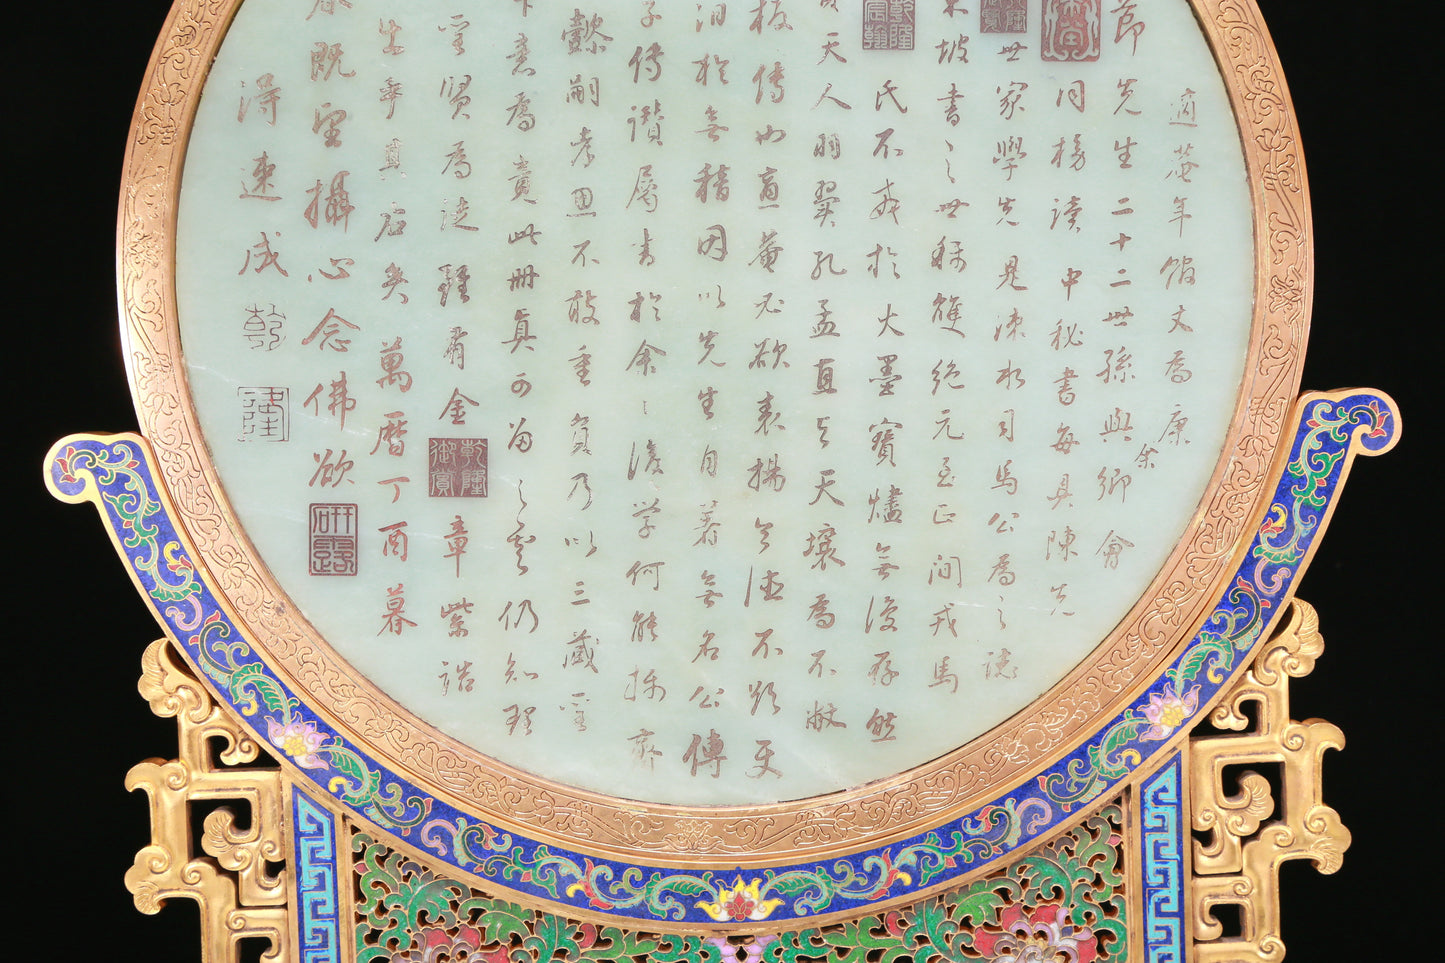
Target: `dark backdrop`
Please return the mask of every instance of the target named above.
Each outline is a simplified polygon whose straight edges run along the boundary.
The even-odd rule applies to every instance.
[[[1430,863],[1440,858],[1425,768],[1439,762],[1441,687],[1433,677],[1441,633],[1424,622],[1438,600],[1440,537],[1425,497],[1438,429],[1427,390],[1439,369],[1439,148],[1429,143],[1440,124],[1439,86],[1426,71],[1434,18],[1412,23],[1413,5],[1264,0],[1262,6],[1293,94],[1305,145],[1314,216],[1316,264],[1314,324],[1303,388],[1378,387],[1394,395],[1404,415],[1404,439],[1394,453],[1357,463],[1333,523],[1298,593],[1318,607],[1328,648],[1313,675],[1293,685],[1295,718],[1324,717],[1344,728],[1349,746],[1326,758],[1326,796],[1355,836],[1339,875],[1323,877],[1299,863],[1284,871],[1284,934],[1291,960],[1354,960],[1373,949],[1426,939],[1412,912],[1432,904]],[[114,0],[77,4],[50,3],[7,32],[11,47],[27,51],[6,85],[6,208],[18,200],[27,217],[9,219],[12,248],[4,286],[25,349],[4,366],[24,386],[11,417],[23,426],[10,460],[21,530],[7,554],[18,562],[9,595],[22,623],[8,634],[24,699],[11,713],[11,829],[23,846],[11,876],[37,876],[23,903],[33,924],[16,935],[41,958],[56,958],[77,944],[98,946],[109,959],[198,961],[196,910],[180,900],[153,918],[135,912],[121,879],[149,829],[144,796],[123,791],[124,772],[137,760],[175,754],[174,722],[154,719],[135,691],[139,654],[159,630],[131,587],[92,509],[54,503],[40,485],[41,460],[53,440],[70,431],[128,431],[136,426],[120,358],[114,284],[115,209],[131,115],[167,0]],[[1375,924],[1359,919],[1372,901]]]

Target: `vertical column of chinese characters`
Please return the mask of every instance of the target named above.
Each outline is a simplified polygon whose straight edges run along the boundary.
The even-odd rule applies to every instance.
[[[861,202],[845,174],[844,153],[858,148],[843,131],[854,109],[858,37],[817,25],[794,45],[806,57],[798,65],[806,99],[815,87],[819,96],[809,105],[805,98],[792,105],[797,142],[784,198],[800,252],[789,270],[798,300],[788,306],[787,325],[808,359],[788,375],[789,389],[783,396],[796,408],[791,417],[799,433],[788,453],[798,482],[789,504],[797,506],[776,538],[789,561],[788,576],[793,581],[784,632],[794,651],[786,677],[787,728],[804,733],[794,756],[833,751],[859,734],[861,722],[847,693],[849,670],[857,668],[847,624],[858,599],[844,588],[849,575],[862,578],[856,543],[847,541],[860,483],[849,452],[848,427],[836,417],[861,397],[862,389],[838,373],[855,368],[843,362],[848,344],[859,337],[844,291],[858,270],[848,226],[857,226]],[[839,17],[833,12],[824,23],[830,28]]]
[[[1108,126],[1114,133],[1112,147],[1105,143],[1104,164],[1118,175],[1119,191],[1094,201],[1108,217],[1100,242],[1106,252],[1104,274],[1110,296],[1086,337],[1080,328],[1059,331],[1063,348],[1078,347],[1081,340],[1089,341],[1090,364],[1079,374],[1080,392],[1089,402],[1076,408],[1078,433],[1058,438],[1061,452],[1079,445],[1089,461],[1072,460],[1080,469],[1072,478],[1079,499],[1100,509],[1092,531],[1066,529],[1068,547],[1049,545],[1065,561],[1079,554],[1075,569],[1083,565],[1108,574],[1115,571],[1123,554],[1134,545],[1126,507],[1134,475],[1132,446],[1138,432],[1135,423],[1137,388],[1136,354],[1155,334],[1149,320],[1131,306],[1150,302],[1149,281],[1139,271],[1149,243],[1135,237],[1155,237],[1141,213],[1157,207],[1157,187],[1136,165],[1136,152],[1151,149],[1156,124],[1145,116],[1136,73],[1137,43],[1122,44],[1116,34],[1104,60],[1113,86],[1096,91],[1095,101],[1109,104]],[[1058,585],[1056,600],[1062,610],[1069,605],[1067,582]],[[1065,34],[1057,33],[1057,59],[1067,59]],[[1068,18],[1060,17],[1060,30]]]
[[[732,47],[727,42],[727,3],[698,4],[693,21],[694,44],[687,51],[693,88],[706,101],[691,137],[704,146],[705,159],[695,171],[688,170],[696,220],[699,225],[718,219],[697,234],[698,316],[705,326],[695,330],[696,354],[691,374],[697,386],[695,419],[707,439],[696,466],[697,492],[689,509],[693,522],[689,533],[689,562],[696,572],[701,633],[688,665],[696,668],[690,687],[683,763],[694,777],[700,771],[720,777],[726,744],[712,724],[725,695],[715,670],[730,623],[718,624],[718,606],[735,609],[738,604],[732,581],[739,573],[727,570],[717,571],[718,548],[738,539],[735,518],[729,531],[716,494],[718,481],[728,477],[731,458],[713,424],[720,396],[731,402],[717,386],[719,376],[726,385],[729,362],[714,325],[727,327],[716,319],[727,306],[723,285],[712,270],[728,261],[728,234],[723,219],[731,207],[735,138],[731,128],[737,118],[727,104],[732,82]]]
[[[496,690],[501,733],[512,741],[529,738],[544,720],[549,668],[556,665],[537,632],[553,631],[558,614],[537,554],[549,536],[547,508],[541,504],[550,488],[539,458],[561,441],[565,427],[539,420],[538,398],[552,388],[544,376],[549,353],[559,349],[539,332],[545,328],[544,280],[552,271],[547,233],[538,225],[558,187],[536,179],[536,157],[555,146],[546,142],[547,121],[556,117],[556,105],[545,96],[558,83],[533,56],[533,51],[549,41],[550,29],[529,3],[521,3],[504,12],[487,11],[502,40],[492,44],[497,62],[482,66],[487,78],[474,106],[480,122],[478,147],[487,159],[482,186],[496,235],[476,270],[487,273],[487,290],[505,295],[491,300],[484,310],[500,316],[482,345],[484,358],[476,395],[482,402],[477,417],[493,419],[495,435],[479,449],[504,464],[506,483],[488,489],[491,508],[486,538],[500,549],[499,564],[487,572],[496,593],[497,625],[489,671]]]
[[[906,582],[918,579],[916,561],[892,533],[913,491],[908,452],[920,444],[919,426],[913,413],[921,411],[918,301],[912,289],[928,260],[916,228],[923,214],[922,184],[908,182],[897,164],[916,161],[915,156],[932,138],[933,117],[924,115],[922,81],[888,73],[858,109],[871,112],[874,130],[871,155],[853,169],[863,176],[849,180],[853,203],[867,213],[863,266],[873,296],[867,302],[872,338],[866,372],[866,428],[855,427],[849,442],[867,497],[866,542],[857,548],[869,557],[871,580],[866,601],[854,615],[863,630],[865,648],[851,670],[866,679],[866,697],[849,713],[859,741],[890,744],[910,719],[903,691],[917,683],[922,674],[910,641],[919,635],[921,614],[916,594],[905,591]],[[863,50],[912,50],[912,30],[899,31],[902,5],[890,2],[877,11],[879,21],[871,31],[866,9]],[[955,428],[953,442],[962,440],[962,432]],[[851,330],[844,337],[860,337]]]
[[[853,108],[844,96],[856,40],[830,29],[823,35],[813,34],[796,46],[806,49],[816,42],[817,61],[800,64],[799,74],[815,74],[820,96],[806,115],[808,126],[790,132],[802,142],[794,149],[787,200],[795,231],[807,225],[796,246],[805,253],[793,263],[792,276],[807,278],[807,285],[792,285],[802,301],[788,306],[787,326],[807,359],[789,377],[793,389],[786,395],[799,408],[792,417],[799,433],[788,453],[797,483],[789,504],[798,507],[777,536],[781,550],[793,556],[792,587],[784,629],[794,651],[786,677],[786,729],[804,732],[805,740],[789,739],[809,751],[820,751],[820,734],[841,735],[848,726],[839,651],[846,641],[834,630],[846,598],[834,588],[847,565],[838,530],[846,531],[846,482],[839,470],[847,466],[832,418],[837,409],[848,402],[852,386],[838,381],[837,366],[844,335],[832,305],[840,303],[838,281],[849,273],[845,234],[837,226],[846,182],[842,175],[843,137],[838,120]],[[782,301],[767,310],[779,315]],[[796,117],[804,102],[792,105]]]
[[[1064,311],[1072,290],[1069,286],[1049,288],[1039,276],[1053,267],[1042,262],[1074,248],[1066,209],[1048,225],[1039,223],[1041,210],[1059,188],[1039,185],[1050,178],[1041,161],[1076,178],[1079,169],[1039,157],[1038,133],[1057,121],[1059,111],[1078,109],[1065,99],[1051,105],[1032,66],[1041,56],[1028,32],[1028,15],[1022,4],[984,4],[980,32],[991,36],[988,55],[997,80],[989,91],[993,151],[988,159],[997,183],[993,208],[993,235],[1003,240],[1002,256],[991,260],[989,284],[997,309],[981,330],[993,359],[983,373],[988,422],[978,425],[991,454],[970,482],[987,493],[984,515],[986,546],[980,551],[983,610],[988,617],[975,625],[976,649],[970,653],[968,676],[973,684],[1018,675],[1012,662],[1010,625],[1016,608],[1027,606],[1018,577],[1032,563],[1023,543],[1037,480],[1015,467],[1020,412],[1028,409],[1027,399],[1037,391],[1036,349],[1028,336],[1040,313]],[[1048,227],[1048,241],[1030,243]],[[1078,269],[1058,267],[1064,276]],[[1018,464],[1029,461],[1019,454]]]
[[[725,414],[738,427],[734,435],[742,451],[727,451],[728,479],[747,511],[733,514],[731,538],[750,548],[739,554],[748,561],[740,588],[738,629],[729,634],[734,670],[729,736],[739,771],[752,780],[776,782],[788,775],[772,746],[802,712],[795,681],[801,669],[790,600],[796,599],[796,531],[789,516],[802,491],[790,485],[789,450],[805,442],[796,397],[787,335],[799,308],[785,292],[799,264],[786,226],[801,197],[798,171],[786,162],[796,153],[786,118],[795,110],[790,52],[797,49],[798,37],[786,3],[746,3],[745,32],[732,49],[744,72],[734,96],[741,99],[751,133],[734,145],[731,163],[719,164],[711,201],[726,202],[727,219],[709,229],[708,246],[720,235],[724,258],[730,230],[740,259],[733,274],[744,291],[732,330],[724,329],[728,341]],[[698,201],[707,202],[707,168],[697,175]],[[729,201],[727,177],[736,175],[736,189]]]
[[[1157,215],[1167,245],[1154,281],[1163,288],[1158,300],[1164,308],[1153,321],[1157,347],[1149,375],[1167,386],[1162,393],[1170,399],[1158,412],[1134,462],[1134,474],[1146,476],[1156,465],[1173,461],[1172,457],[1192,442],[1188,411],[1194,372],[1190,358],[1198,315],[1196,289],[1203,269],[1206,282],[1211,266],[1207,257],[1196,257],[1194,244],[1208,228],[1210,211],[1198,210],[1204,230],[1193,226],[1197,206],[1191,203],[1196,174],[1205,181],[1211,172],[1201,169],[1201,160],[1196,158],[1195,143],[1206,143],[1209,138],[1201,133],[1194,89],[1183,85],[1173,96],[1164,112],[1167,120],[1161,199]]]
[[[548,658],[556,658],[565,680],[565,697],[559,705],[576,733],[588,731],[588,709],[596,693],[608,704],[603,711],[612,713],[616,664],[608,662],[618,640],[605,634],[611,621],[593,622],[592,587],[607,584],[607,573],[600,563],[597,527],[606,530],[607,479],[605,447],[601,459],[594,455],[593,422],[595,417],[608,438],[609,410],[592,406],[595,398],[607,389],[608,374],[593,363],[606,307],[599,312],[598,296],[590,286],[602,253],[591,244],[600,229],[598,192],[598,156],[609,153],[596,142],[602,126],[604,95],[600,66],[609,47],[615,46],[610,27],[598,13],[572,9],[556,38],[565,54],[558,80],[565,82],[555,99],[562,105],[563,123],[555,125],[551,149],[567,159],[561,204],[565,234],[554,242],[564,254],[571,239],[577,238],[566,268],[557,270],[564,280],[552,288],[563,292],[575,277],[573,292],[547,310],[564,321],[551,327],[568,329],[567,340],[558,345],[550,369],[566,371],[567,387],[562,392],[574,401],[567,424],[548,426],[569,440],[565,458],[565,507],[569,526],[562,536],[566,562],[567,607],[563,612],[564,628]],[[530,224],[518,236],[534,247],[539,243]]]
[[[739,103],[742,86],[738,36],[743,22],[727,3],[698,4],[690,14],[688,44],[677,49],[677,62],[690,78],[679,83],[678,99],[690,105],[684,146],[678,151],[701,156],[700,163],[667,172],[686,185],[687,199],[678,199],[691,235],[676,240],[688,257],[696,308],[684,313],[695,320],[684,341],[675,345],[688,387],[689,417],[700,446],[685,446],[678,476],[685,491],[675,493],[678,524],[686,526],[675,537],[692,589],[693,612],[674,643],[688,655],[665,745],[670,769],[692,778],[721,778],[726,762],[736,772],[739,738],[735,722],[742,701],[732,673],[739,666],[743,575],[738,569],[739,545],[747,536],[730,510],[728,492],[738,479],[735,380],[740,364],[735,354],[737,305],[729,301],[730,273],[738,261],[729,244],[738,232],[731,219],[743,197],[733,189],[739,172],[738,140],[746,134],[736,128],[749,111]]]
[[[357,72],[351,65],[334,3],[316,2],[293,44],[274,51],[284,66],[263,87],[260,77],[255,85],[268,121],[292,152],[290,158],[263,151],[243,193],[250,201],[278,197],[266,206],[284,213],[271,232],[261,230],[246,267],[256,276],[281,275],[301,317],[295,333],[304,335],[288,348],[302,358],[301,381],[291,387],[303,400],[311,445],[310,462],[302,471],[310,498],[311,574],[357,574],[362,564],[358,505],[333,499],[356,496],[358,451],[353,450],[348,420],[357,418],[365,341],[360,340],[364,324],[349,302],[356,259],[352,254],[355,205],[351,197],[351,171],[344,156],[351,137],[348,106],[357,97]],[[262,330],[253,314],[248,326],[252,346],[270,350],[286,341],[287,311],[272,304]],[[336,554],[328,568],[318,556],[318,539],[324,546],[328,538],[340,539],[350,560],[339,567]],[[294,254],[296,277],[285,270],[284,252]],[[278,75],[289,78],[284,86],[274,82]],[[274,192],[275,185],[287,185],[285,192]],[[282,114],[283,102],[294,105]]]
[[[564,464],[566,529],[561,537],[566,553],[566,607],[562,612],[563,628],[546,655],[561,666],[566,696],[559,705],[576,733],[588,731],[588,707],[599,690],[605,698],[612,671],[607,659],[617,640],[592,621],[592,590],[607,579],[597,556],[599,545],[598,527],[605,527],[599,493],[608,490],[606,474],[593,450],[593,419],[607,429],[607,412],[593,407],[595,397],[605,391],[606,375],[593,362],[605,307],[599,310],[598,297],[591,286],[602,252],[591,245],[599,230],[598,157],[608,153],[597,144],[605,98],[600,68],[609,47],[615,46],[610,27],[598,13],[572,8],[555,31],[538,23],[530,35],[565,53],[547,98],[562,120],[550,129],[548,149],[567,160],[563,182],[548,186],[560,195],[548,208],[563,214],[553,218],[554,237],[543,246],[540,233],[530,222],[509,236],[509,244],[532,249],[548,246],[569,257],[565,269],[559,262],[555,272],[562,280],[549,290],[564,292],[575,277],[573,292],[544,307],[551,330],[566,329],[565,339],[547,347],[552,354],[549,370],[566,372],[567,387],[554,387],[573,401],[566,424],[548,424],[548,431],[568,440]],[[531,336],[527,314],[516,313],[512,348]],[[513,192],[514,205],[537,204],[529,186],[525,193]],[[531,283],[529,267],[519,267],[518,286]],[[518,37],[519,57],[530,38]],[[567,406],[553,408],[554,416],[568,413]]]
[[[912,627],[924,641],[910,661],[914,687],[933,699],[950,699],[958,694],[967,644],[974,636],[961,605],[965,567],[959,489],[974,482],[957,474],[984,439],[1012,437],[1012,407],[1005,410],[997,426],[968,416],[969,383],[980,380],[977,372],[969,374],[964,355],[979,355],[985,347],[977,341],[966,343],[978,299],[968,286],[980,278],[969,272],[969,251],[978,248],[978,229],[969,222],[988,212],[977,196],[979,157],[970,155],[969,145],[989,121],[979,113],[992,91],[982,89],[981,68],[969,62],[974,34],[967,11],[958,3],[943,3],[939,11],[937,41],[931,45],[930,86],[921,109],[928,112],[931,154],[937,166],[927,213],[942,224],[922,263],[927,265],[928,323],[923,335],[926,354],[920,355],[919,407],[933,412],[927,458],[913,482],[911,513],[915,524],[926,524],[932,534],[909,580],[923,589]],[[896,522],[902,513],[897,485],[876,494],[886,522]]]
[[[634,420],[627,451],[625,501],[617,505],[617,527],[629,533],[630,549],[621,556],[628,564],[623,576],[631,613],[622,697],[637,725],[623,731],[634,763],[651,773],[658,759],[657,733],[665,731],[661,721],[676,681],[658,668],[669,661],[664,650],[682,647],[681,624],[669,618],[665,582],[680,575],[668,568],[684,535],[676,527],[684,506],[671,500],[684,497],[667,483],[667,474],[680,472],[678,439],[668,437],[651,419],[670,402],[656,392],[660,381],[681,363],[677,346],[663,336],[661,293],[639,287],[618,295],[626,302],[616,307],[627,319],[618,369]],[[617,58],[626,58],[621,80],[625,130],[613,131],[621,157],[617,220],[635,258],[630,273],[638,285],[651,284],[656,267],[657,216],[663,204],[667,149],[674,139],[670,129],[672,108],[660,99],[663,78],[672,71],[672,52],[653,39],[652,28],[659,15],[646,11],[631,31],[635,41],[618,45]]]
[[[927,369],[929,406],[935,413],[929,440],[929,495],[923,496],[934,536],[932,556],[922,580],[927,589],[926,626],[930,643],[927,683],[929,692],[956,696],[959,688],[959,641],[971,635],[966,624],[960,636],[959,598],[965,586],[959,496],[981,479],[959,473],[976,445],[995,433],[990,425],[965,417],[969,383],[983,376],[978,364],[971,373],[964,355],[987,356],[976,340],[971,351],[966,343],[980,299],[970,291],[969,259],[966,251],[977,243],[978,227],[968,225],[978,199],[968,200],[970,168],[977,169],[977,156],[970,161],[968,146],[992,120],[988,113],[978,116],[993,90],[983,89],[983,81],[997,70],[996,64],[970,65],[970,42],[974,40],[966,10],[953,3],[945,3],[940,12],[940,35],[936,43],[933,75],[939,78],[931,104],[937,134],[933,147],[941,153],[942,171],[933,212],[944,224],[927,258],[934,293],[929,308],[930,365]],[[985,5],[981,26],[983,33],[1003,32]],[[995,56],[991,50],[984,55],[1009,60],[1012,47],[1006,46]],[[1008,184],[1013,170],[1006,162],[1003,181]],[[1006,108],[999,112],[1002,120],[1012,120]]]
[[[589,731],[588,707],[599,698],[609,718],[619,715],[621,673],[616,620],[593,611],[593,592],[601,592],[601,606],[619,605],[614,587],[624,577],[606,560],[607,534],[622,530],[613,514],[617,509],[615,469],[621,460],[613,442],[614,418],[632,415],[614,410],[620,403],[610,392],[621,380],[607,365],[612,356],[604,330],[618,320],[622,309],[607,286],[607,272],[617,266],[616,254],[606,237],[617,213],[609,203],[614,187],[608,173],[617,154],[616,120],[610,118],[619,97],[615,68],[620,65],[614,13],[604,8],[564,8],[548,24],[547,44],[561,53],[559,73],[546,98],[563,122],[551,126],[553,155],[566,159],[561,182],[549,185],[559,196],[542,200],[555,215],[549,219],[553,236],[540,247],[552,247],[550,297],[561,297],[545,305],[548,329],[567,331],[551,360],[550,370],[565,371],[566,386],[556,388],[570,401],[552,408],[552,417],[562,419],[546,429],[566,442],[563,457],[566,529],[561,536],[567,573],[558,586],[566,595],[559,603],[564,627],[548,654],[562,667],[565,692],[558,690],[559,706],[574,733]],[[518,236],[534,248],[540,243],[529,225]],[[622,758],[621,747],[611,746],[612,759]]]
[[[473,353],[486,347],[473,339],[470,284],[484,229],[472,221],[472,197],[487,196],[486,165],[475,166],[468,154],[468,140],[475,142],[483,108],[472,100],[482,63],[468,15],[441,9],[424,30],[426,75],[417,77],[417,94],[428,99],[416,106],[434,125],[432,138],[417,138],[426,151],[427,183],[436,192],[425,201],[440,216],[416,234],[435,232],[436,244],[412,242],[436,253],[424,266],[426,283],[436,282],[425,296],[430,351],[444,363],[428,365],[440,378],[429,387],[426,417],[431,425],[426,452],[426,497],[448,506],[439,515],[429,511],[430,532],[428,565],[436,574],[434,603],[437,622],[457,645],[446,649],[450,657],[439,661],[437,676],[443,696],[471,694],[478,675],[492,676],[495,660],[474,667],[474,656],[496,654],[461,641],[471,639],[470,619],[480,606],[503,608],[495,595],[477,584],[476,577],[485,562],[469,558],[474,537],[495,535],[493,528],[482,533],[472,500],[490,497],[489,440],[469,426],[469,418],[481,417],[475,372],[485,367]],[[391,236],[392,221],[384,214],[378,240]],[[401,273],[391,260],[386,268],[389,284]],[[389,77],[382,97],[394,96],[394,81]]]
[[[799,172],[785,161],[796,153],[786,118],[794,111],[791,53],[799,42],[787,3],[747,3],[746,31],[734,50],[747,79],[741,91],[751,130],[733,164],[719,166],[719,177],[738,171],[736,196],[729,203],[727,224],[746,258],[735,275],[744,283],[740,323],[725,335],[730,341],[727,413],[739,427],[743,452],[727,452],[732,468],[727,475],[752,510],[734,517],[734,538],[757,549],[744,553],[749,562],[742,586],[740,631],[732,644],[736,678],[731,731],[738,769],[752,780],[779,781],[787,776],[772,745],[802,711],[795,681],[800,668],[790,607],[797,594],[795,529],[787,517],[802,491],[789,485],[789,450],[805,441],[789,432],[802,430],[786,338],[798,308],[784,292],[799,266],[787,225],[800,200]],[[705,173],[699,172],[699,201]],[[772,531],[781,520],[785,534]]]
[[[728,260],[727,228],[722,221],[732,205],[733,143],[732,125],[736,120],[728,106],[733,58],[727,40],[727,3],[717,3],[694,10],[694,42],[687,53],[694,91],[706,102],[690,138],[703,145],[705,159],[695,171],[689,170],[693,221],[711,226],[700,232],[696,247],[698,269],[697,314],[704,326],[693,331],[697,346],[690,382],[697,385],[693,418],[706,442],[695,467],[683,466],[697,481],[688,511],[692,523],[687,535],[687,557],[701,591],[694,597],[703,614],[696,621],[696,648],[690,635],[677,643],[690,650],[687,704],[678,711],[682,724],[668,739],[683,750],[675,757],[693,778],[700,773],[720,778],[728,745],[715,727],[726,693],[719,681],[719,656],[729,633],[730,620],[718,626],[719,604],[725,609],[738,605],[731,581],[738,573],[717,568],[720,541],[724,547],[739,536],[736,530],[727,531],[715,496],[719,478],[728,476],[724,455],[730,453],[715,425],[719,375],[726,387],[727,360],[714,325],[727,330],[718,319],[727,306],[723,285],[712,270]]]
[[[1052,128],[1043,143],[1048,152],[1047,174],[1051,187],[1047,215],[1048,237],[1066,254],[1050,271],[1058,275],[1058,285],[1049,291],[1059,303],[1045,318],[1052,317],[1045,370],[1048,418],[1041,427],[1041,442],[1053,454],[1044,460],[1050,467],[1027,492],[1028,515],[1045,518],[1028,529],[1033,542],[1019,558],[1037,558],[1041,575],[1032,589],[1035,612],[1047,608],[1049,619],[1072,617],[1069,579],[1079,565],[1083,500],[1074,498],[1082,479],[1077,465],[1097,449],[1098,439],[1085,428],[1092,416],[1089,399],[1096,397],[1087,381],[1086,352],[1100,331],[1082,319],[1097,307],[1096,292],[1122,290],[1129,282],[1110,260],[1101,229],[1104,198],[1086,184],[1105,181],[1099,136],[1111,128],[1108,118],[1101,118],[1100,28],[1098,3],[1069,6],[1045,1],[1039,22],[1039,59],[1062,72],[1053,92]],[[982,673],[985,678],[1015,678],[1018,662],[1004,641],[987,653]],[[1129,308],[1106,302],[1111,315],[1115,307],[1127,314]]]
[[[569,351],[566,364],[575,403],[567,430],[570,439],[566,504],[570,527],[563,537],[569,575],[576,574],[561,659],[570,684],[575,684],[573,722],[576,727],[586,726],[583,707],[590,699],[586,685],[596,688],[598,669],[616,640],[598,638],[587,617],[591,612],[587,580],[600,585],[607,578],[594,557],[599,549],[597,526],[606,528],[594,483],[603,494],[610,486],[600,463],[593,457],[592,420],[597,417],[600,427],[607,428],[607,412],[593,408],[592,399],[606,390],[606,373],[594,362],[594,353],[602,353],[599,338],[605,308],[599,312],[598,298],[589,281],[598,273],[586,269],[600,261],[599,252],[591,250],[593,237],[600,230],[598,189],[607,190],[599,180],[598,158],[609,153],[596,142],[607,139],[603,129],[603,89],[600,72],[604,54],[615,42],[601,14],[574,8],[554,39],[566,54],[560,67],[562,118],[554,136],[566,135],[566,142],[551,146],[567,159],[564,207],[565,236],[551,242],[565,253],[567,242],[577,238],[564,280],[551,289],[564,292],[574,275],[578,283],[560,304],[548,306],[549,313],[564,316]],[[515,234],[516,243],[536,248],[540,242],[531,224]],[[529,270],[521,267],[520,281],[526,284]],[[520,312],[515,319],[519,326],[528,320]]]
[[[376,129],[361,121],[347,125],[348,156],[356,157],[358,143],[365,143],[366,165],[347,172],[348,206],[353,190],[358,200],[352,210],[364,225],[348,242],[361,244],[362,253],[346,266],[362,280],[349,280],[345,291],[352,321],[364,320],[370,331],[354,353],[360,356],[363,343],[375,362],[358,372],[351,389],[361,402],[360,408],[373,422],[371,448],[363,451],[362,477],[376,481],[385,506],[377,520],[375,571],[383,572],[380,582],[385,594],[377,605],[377,637],[415,639],[420,633],[415,592],[419,580],[413,570],[430,562],[412,558],[416,501],[411,497],[408,450],[409,427],[415,382],[407,356],[415,342],[407,343],[414,313],[403,256],[407,211],[394,194],[405,177],[399,111],[406,62],[402,23],[387,17],[367,32],[370,47],[359,50],[359,66],[343,75],[348,83],[330,115],[317,114],[316,123],[325,127],[346,116],[345,103],[355,117],[380,118]],[[379,68],[386,80],[374,87],[368,67]],[[338,29],[359,16],[348,9],[345,20],[334,11]]]
[[[496,598],[475,584],[482,562],[471,557],[474,539],[482,539],[473,500],[490,496],[488,442],[473,425],[482,407],[474,376],[477,369],[471,317],[473,267],[485,232],[472,219],[472,201],[488,173],[468,156],[468,145],[482,121],[474,95],[484,63],[469,14],[443,8],[428,16],[408,16],[404,22],[381,17],[378,26],[387,73],[377,88],[378,101],[385,106],[381,173],[385,186],[373,241],[385,301],[409,305],[415,342],[429,377],[414,406],[426,426],[424,475],[407,489],[414,513],[423,519],[422,537],[428,649],[435,659],[437,691],[443,698],[467,699],[490,664],[476,665],[474,660],[488,654],[471,643],[471,615]],[[410,473],[385,480],[397,487],[413,483]],[[420,456],[407,461],[420,477]]]
[[[813,162],[807,169],[809,180],[801,202],[809,205],[814,234],[808,278],[812,283],[806,303],[794,309],[791,330],[804,335],[809,365],[801,368],[807,383],[807,406],[801,424],[817,465],[815,478],[803,478],[796,497],[805,498],[808,524],[817,523],[799,548],[819,575],[818,584],[797,591],[788,622],[801,637],[805,669],[800,680],[795,665],[790,686],[795,700],[789,721],[809,735],[847,729],[845,682],[839,678],[840,650],[847,648],[846,625],[850,601],[847,593],[839,593],[824,573],[839,574],[846,564],[835,543],[837,532],[831,518],[843,523],[846,506],[838,470],[851,462],[835,434],[834,413],[859,399],[858,386],[839,380],[837,367],[845,338],[832,304],[845,304],[834,279],[848,275],[847,253],[836,248],[844,240],[837,224],[846,180],[843,174],[843,135],[835,129],[818,130],[811,151]],[[830,92],[835,83],[841,93],[847,80],[842,66],[849,61],[837,32],[830,32],[820,47],[820,63],[825,69],[823,95],[814,109],[852,109]]]

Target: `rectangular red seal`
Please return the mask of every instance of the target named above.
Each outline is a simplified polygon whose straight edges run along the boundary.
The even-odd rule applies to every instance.
[[[1042,16],[1041,58],[1045,61],[1072,62],[1094,62],[1100,58],[1101,40],[1102,0],[1043,0]]]
[[[487,497],[488,468],[487,457],[487,438],[430,438],[428,448],[428,496],[433,497]]]
[[[358,569],[358,505],[343,503],[312,503],[309,507],[309,527],[308,572],[314,576],[356,576]]]

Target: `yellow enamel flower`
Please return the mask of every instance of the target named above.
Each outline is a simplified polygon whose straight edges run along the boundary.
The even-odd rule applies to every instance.
[[[715,920],[721,922],[765,919],[784,901],[780,899],[763,900],[761,892],[761,879],[755,879],[745,885],[739,876],[732,887],[719,886],[716,902],[700,901],[695,904]]]

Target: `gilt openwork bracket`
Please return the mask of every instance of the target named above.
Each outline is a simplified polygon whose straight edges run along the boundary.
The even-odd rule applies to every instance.
[[[1323,802],[1323,761],[1326,750],[1343,748],[1345,738],[1336,726],[1321,720],[1294,721],[1289,710],[1288,680],[1309,674],[1323,649],[1317,613],[1310,605],[1295,598],[1275,634],[1261,647],[1252,664],[1188,742],[1192,797],[1194,926],[1196,961],[1278,960],[1284,956],[1278,900],[1278,869],[1285,860],[1307,859],[1322,873],[1333,873],[1339,868],[1352,837],[1334,810]],[[1240,937],[1225,939],[1215,911],[1220,905],[1235,905],[1241,925]],[[1257,769],[1273,767],[1280,795]]]
[[[169,899],[184,898],[198,902],[202,924],[202,943],[207,963],[235,963],[240,940],[258,938],[271,943],[263,958],[269,963],[294,959],[287,951],[293,915],[287,896],[284,802],[288,790],[280,770],[233,715],[216,704],[168,640],[161,639],[146,647],[138,689],[157,715],[177,719],[179,756],[169,761],[154,759],[136,764],[126,776],[127,789],[144,791],[150,799],[152,841],[138,853],[124,880],[141,912],[158,913]],[[200,832],[200,852],[195,852],[193,814],[199,806],[219,803],[205,815]]]

